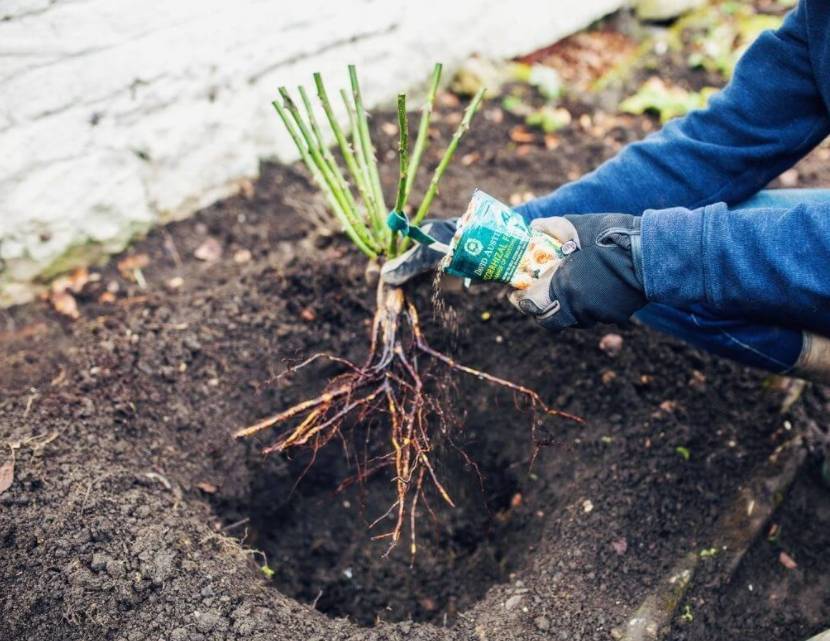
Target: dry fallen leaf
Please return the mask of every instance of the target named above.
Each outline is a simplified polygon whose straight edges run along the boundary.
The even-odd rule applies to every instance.
[[[785,552],[781,550],[779,557],[779,562],[786,568],[790,570],[794,570],[798,567],[797,564],[793,558]]]
[[[497,124],[502,123],[504,116],[503,111],[499,108],[493,108],[485,111],[485,119]]]
[[[222,246],[218,240],[212,237],[207,237],[202,243],[194,252],[194,256],[198,259],[207,262],[213,262],[219,259],[222,255],[223,250]]]
[[[601,374],[601,380],[604,385],[608,385],[617,378],[617,374],[612,370],[604,370]]]
[[[51,291],[56,292],[70,290],[75,293],[80,293],[83,288],[90,279],[90,275],[87,269],[82,267],[75,270],[69,274],[56,278],[51,285]]]
[[[692,389],[700,390],[705,389],[706,383],[706,377],[703,373],[698,370],[693,370],[691,377],[688,384]]]
[[[623,555],[627,550],[628,545],[625,537],[618,539],[611,542],[611,546],[618,555]]]
[[[525,64],[542,64],[557,71],[565,86],[575,88],[579,91],[586,91],[600,78],[613,69],[626,64],[637,51],[638,44],[636,40],[619,32],[608,30],[593,30],[578,33],[554,44],[521,57],[519,61]]]
[[[453,112],[455,113],[450,113],[444,116],[443,119],[445,123],[451,126],[457,126],[461,122],[463,118],[463,114],[460,112]]]
[[[123,258],[118,262],[117,267],[120,273],[125,276],[131,276],[134,270],[141,269],[149,265],[150,260],[148,254],[133,254]]]
[[[234,262],[238,264],[244,264],[250,262],[252,258],[252,254],[250,250],[246,249],[240,249],[234,253],[233,258]]]
[[[444,91],[438,92],[438,103],[444,107],[455,108],[459,107],[460,101],[458,97],[454,94],[450,92]]]
[[[599,349],[605,353],[608,357],[616,357],[622,351],[624,340],[619,334],[609,333],[602,337],[598,345]]]
[[[659,409],[665,412],[670,413],[674,412],[678,406],[677,402],[672,400],[665,400],[659,404]]]
[[[536,138],[534,134],[522,126],[521,125],[515,127],[511,130],[509,135],[511,140],[517,143],[533,143]]]
[[[208,494],[214,494],[218,491],[218,487],[214,484],[206,481],[205,482],[201,482],[196,485],[199,489]]]
[[[15,462],[13,454],[12,457],[1,465],[0,466],[0,494],[6,491],[12,485],[14,478],[14,468]]]
[[[78,319],[80,315],[77,304],[77,302],[72,294],[67,291],[60,291],[58,292],[53,292],[50,297],[50,301],[54,309],[59,313],[73,319]]]
[[[249,179],[244,179],[239,183],[240,189],[240,194],[245,198],[249,200],[252,199],[255,193],[255,189],[253,184]]]
[[[524,157],[530,154],[534,147],[533,145],[529,144],[522,144],[517,147],[515,152],[517,157]]]

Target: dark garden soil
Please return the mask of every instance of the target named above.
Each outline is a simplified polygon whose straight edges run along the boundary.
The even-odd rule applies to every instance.
[[[403,544],[388,557],[366,526],[390,504],[391,480],[381,473],[338,494],[333,491],[350,472],[339,444],[322,451],[308,473],[308,457],[260,456],[260,442],[234,442],[231,431],[314,393],[336,369],[323,365],[278,386],[268,381],[289,363],[321,349],[359,359],[364,353],[373,297],[360,261],[340,237],[311,237],[308,215],[321,205],[300,169],[266,164],[254,187],[205,209],[191,219],[155,230],[128,253],[148,255],[144,289],[114,260],[77,296],[82,317],[69,322],[41,302],[0,313],[0,465],[14,451],[14,483],[0,497],[0,640],[144,640],[522,639],[607,640],[681,556],[716,545],[715,520],[753,471],[779,445],[812,425],[828,430],[829,390],[811,387],[786,414],[779,413],[780,395],[765,388],[764,375],[706,355],[641,327],[625,328],[621,353],[610,357],[597,346],[609,327],[551,337],[513,313],[500,288],[480,286],[445,297],[458,316],[460,331],[452,332],[430,316],[428,279],[412,287],[431,342],[461,361],[533,387],[551,404],[585,417],[586,425],[548,420],[544,428],[554,441],[532,462],[529,416],[516,409],[510,394],[434,367],[435,384],[446,392],[458,417],[456,443],[477,463],[481,478],[452,447],[438,453],[439,472],[459,506],[452,510],[433,497],[434,518],[421,509],[415,565]],[[816,462],[808,462],[773,519],[779,536],[757,541],[732,579],[705,566],[672,623],[672,640],[704,641],[734,638],[798,641],[830,624],[830,491],[820,486]],[[507,201],[514,193],[541,193],[589,169],[657,125],[648,118],[581,119],[586,106],[570,105],[576,117],[550,151],[540,141],[516,147],[509,134],[517,123],[492,103],[477,122],[445,179],[436,213],[447,216],[461,211],[475,185]],[[785,179],[788,185],[828,185],[827,150],[822,148]],[[443,108],[430,161],[433,166],[453,126]],[[219,242],[222,257],[201,262],[193,254],[210,237]],[[395,137],[382,132],[382,115],[374,120],[384,157],[392,153]],[[790,570],[778,560],[782,550],[798,565]]]

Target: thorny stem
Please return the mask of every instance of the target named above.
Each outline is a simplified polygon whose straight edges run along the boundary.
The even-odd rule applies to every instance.
[[[391,231],[383,223],[386,209],[377,166],[377,162],[368,127],[368,117],[363,102],[355,65],[349,65],[348,69],[355,108],[359,141],[366,164],[371,187],[373,191],[376,208],[375,212],[385,232],[391,235]]]
[[[316,117],[309,97],[304,87],[299,85],[298,90],[305,109],[308,121],[317,144],[317,149],[322,156],[345,199],[351,213],[350,218],[363,227],[363,233],[367,238],[371,239],[368,229],[365,228],[360,211],[353,197],[348,183],[342,173],[338,164],[326,143]]]
[[[406,190],[408,175],[409,158],[408,149],[408,121],[406,109],[406,94],[398,94],[397,107],[399,131],[399,178],[395,211],[403,213],[406,205]],[[396,252],[396,244],[397,233],[392,233],[389,240],[388,256],[393,257]]]
[[[374,193],[371,186],[371,179],[368,164],[363,147],[360,142],[360,133],[354,106],[346,90],[340,89],[340,95],[345,107],[348,116],[351,135],[352,137],[352,148],[357,161],[359,174],[367,192],[368,199],[366,203],[368,209],[375,233],[380,233],[379,223],[377,213],[379,209],[374,197]]]
[[[335,173],[336,168],[331,168],[315,143],[312,135],[305,123],[296,105],[285,87],[280,87],[279,92],[285,103],[285,107],[292,116],[305,142],[312,159],[319,169],[324,179],[340,205],[348,224],[365,245],[371,248],[376,254],[380,248],[375,245],[364,224],[360,219],[350,192],[343,189]]]
[[[406,202],[406,187],[408,175],[408,166],[409,162],[408,147],[408,121],[406,109],[406,94],[399,94],[397,100],[397,109],[399,129],[399,177],[395,210],[399,212],[403,212]]]
[[[340,202],[336,197],[329,184],[324,177],[322,171],[310,154],[309,149],[303,141],[282,105],[277,101],[273,101],[272,104],[283,122],[310,173],[325,196],[333,213],[341,224],[345,232],[350,239],[365,255],[371,259],[377,258],[377,254],[374,249],[365,243],[362,238],[358,235],[350,224]]]
[[[421,159],[427,145],[430,122],[434,103],[440,81],[442,70],[442,65],[438,62],[434,68],[430,88],[423,107],[417,135],[410,161],[411,170],[407,178],[405,197],[405,201],[408,202],[410,193],[414,184],[420,164]]]
[[[374,202],[371,195],[371,191],[359,166],[354,152],[334,114],[322,77],[320,73],[314,73],[313,76],[319,99],[350,174],[366,207],[368,215],[374,226]],[[347,103],[347,108],[353,130],[355,126],[353,112]]]

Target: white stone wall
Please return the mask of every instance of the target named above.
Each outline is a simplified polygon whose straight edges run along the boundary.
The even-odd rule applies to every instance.
[[[310,83],[312,71],[322,71],[334,90],[345,77],[345,64],[358,64],[367,103],[374,104],[423,81],[437,60],[451,68],[472,52],[507,57],[546,45],[620,6],[622,0],[236,0],[0,0],[0,305],[23,301],[32,295],[31,282],[103,254],[121,250],[130,238],[157,222],[183,216],[233,190],[240,179],[255,176],[262,157],[292,158],[292,149],[269,105],[278,84]]]

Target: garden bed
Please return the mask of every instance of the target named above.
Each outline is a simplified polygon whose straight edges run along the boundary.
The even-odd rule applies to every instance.
[[[349,471],[338,446],[322,452],[307,473],[308,459],[260,456],[257,442],[234,442],[230,435],[236,429],[304,397],[335,370],[323,366],[295,378],[290,389],[268,382],[290,362],[321,349],[361,359],[372,310],[372,288],[365,282],[361,262],[341,239],[309,236],[308,210],[321,204],[300,169],[267,164],[256,184],[184,221],[155,230],[128,253],[149,258],[139,277],[117,258],[77,295],[80,319],[68,321],[42,303],[0,312],[0,442],[15,447],[14,483],[0,498],[0,639],[62,640],[343,639],[607,639],[681,557],[714,546],[716,519],[771,451],[814,422],[826,430],[830,393],[813,387],[786,414],[779,414],[781,396],[765,388],[762,374],[707,355],[644,328],[624,329],[622,351],[614,357],[598,347],[608,328],[550,336],[516,314],[498,287],[475,286],[468,292],[444,295],[459,319],[456,332],[429,314],[429,278],[415,285],[430,341],[466,363],[536,388],[548,403],[586,418],[585,426],[552,420],[544,426],[553,441],[533,460],[528,417],[516,409],[511,395],[465,378],[441,379],[460,420],[459,443],[479,467],[480,478],[457,450],[447,450],[436,460],[458,508],[435,504],[435,518],[422,514],[414,565],[404,544],[385,559],[386,542],[373,542],[366,526],[388,506],[394,488],[382,474],[335,494]],[[709,556],[672,624],[671,638],[705,641],[734,637],[799,641],[830,621],[830,493],[819,485],[816,465],[808,462],[773,520],[780,533],[773,542],[760,538],[730,581]],[[620,147],[658,126],[648,117],[579,118],[589,107],[569,103],[574,122],[557,134],[556,146],[510,140],[519,122],[492,102],[483,110],[445,178],[435,212],[446,217],[462,211],[475,185],[504,200],[527,191],[540,194],[589,170]],[[789,180],[803,186],[828,184],[820,149]],[[392,113],[373,119],[383,159],[398,140],[384,128]],[[445,142],[454,125],[439,117],[435,131]],[[383,183],[391,191],[397,167],[391,161]],[[798,564],[791,570],[778,561],[782,550]]]

